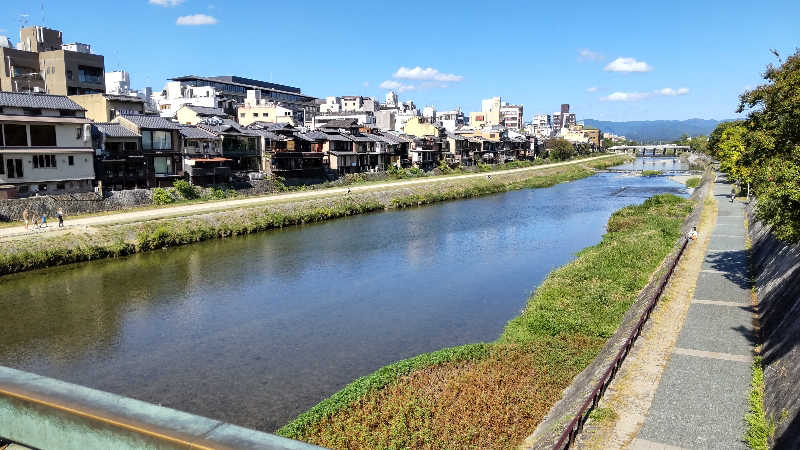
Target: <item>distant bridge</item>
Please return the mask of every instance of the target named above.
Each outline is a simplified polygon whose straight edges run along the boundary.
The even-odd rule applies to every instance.
[[[655,168],[653,169],[604,169],[599,172],[619,173],[640,174],[645,171],[649,171],[651,172],[656,171],[660,173],[656,175],[661,175],[665,176],[672,175],[680,175],[699,174],[703,173],[701,171],[691,170],[673,169],[663,170]]]
[[[613,151],[633,152],[639,156],[677,156],[681,152],[687,152],[691,151],[691,147],[672,144],[663,144],[661,145],[647,145],[633,146],[627,145],[613,146],[607,149]]]

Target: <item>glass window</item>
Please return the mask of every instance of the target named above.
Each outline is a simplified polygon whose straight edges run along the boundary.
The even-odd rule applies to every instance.
[[[0,174],[4,174],[5,170],[4,162],[3,160],[3,156],[4,155],[0,154]]]
[[[14,160],[16,172],[16,176],[20,178],[24,176],[22,163],[22,159],[16,159]],[[13,160],[9,160],[10,163]],[[9,178],[11,177],[9,174]]]
[[[171,157],[154,157],[154,170],[156,174],[161,175],[168,175],[173,173],[172,168],[172,161]]]
[[[17,124],[5,124],[3,127],[4,141],[6,146],[28,146],[27,133],[26,126]]]
[[[172,133],[167,131],[152,131],[152,149],[157,150],[165,150],[172,149],[172,145],[171,141]]]
[[[125,142],[124,144],[124,148],[126,152],[127,151],[133,152],[137,151],[137,142],[133,141],[129,142]]]
[[[56,136],[55,127],[51,125],[30,125],[30,130],[31,146],[43,147],[47,146],[54,147],[56,146]]]
[[[142,148],[148,150],[152,149],[152,131],[147,130],[143,130],[141,131],[142,137]]]
[[[74,157],[73,155],[69,155],[68,158],[68,165],[72,166],[73,164],[74,166]]]

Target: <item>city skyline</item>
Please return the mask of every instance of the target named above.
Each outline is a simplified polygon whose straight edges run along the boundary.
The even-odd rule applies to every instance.
[[[782,14],[744,2],[700,5],[678,2],[665,12],[652,5],[574,5],[565,12],[550,4],[508,6],[461,3],[459,7],[412,2],[401,8],[362,3],[346,9],[330,3],[264,5],[247,1],[224,5],[188,0],[135,0],[122,15],[117,6],[99,1],[79,10],[54,2],[42,2],[43,8],[24,1],[12,0],[0,25],[0,33],[17,43],[20,24],[48,26],[63,31],[65,41],[91,44],[94,52],[105,55],[105,71],[120,70],[130,71],[133,88],[148,86],[159,92],[168,78],[191,74],[207,76],[237,75],[300,87],[305,94],[317,97],[352,95],[370,96],[382,101],[389,89],[420,106],[433,105],[441,110],[459,107],[466,112],[480,110],[480,100],[498,95],[510,103],[524,105],[526,122],[536,113],[552,114],[563,103],[570,103],[580,119],[592,118],[600,120],[723,119],[734,118],[738,93],[759,83],[766,64],[777,62],[770,48],[785,56],[794,50],[797,41],[791,25],[800,17],[800,6],[784,2],[779,6]],[[770,23],[750,32],[734,31],[744,10],[752,24]]]

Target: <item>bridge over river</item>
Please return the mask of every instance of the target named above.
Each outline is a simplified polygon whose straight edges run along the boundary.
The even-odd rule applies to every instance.
[[[662,144],[660,145],[640,145],[636,146],[628,145],[614,146],[607,149],[610,151],[621,151],[634,153],[638,156],[644,157],[673,156],[677,156],[682,152],[690,152],[691,148],[688,146],[684,146],[673,144]]]

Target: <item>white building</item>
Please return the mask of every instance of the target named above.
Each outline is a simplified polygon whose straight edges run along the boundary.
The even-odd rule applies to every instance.
[[[437,113],[435,107],[431,106],[427,106],[423,108],[422,113],[422,117],[429,119],[432,121],[436,121]]]
[[[393,91],[391,91],[386,94],[385,99],[385,106],[388,107],[397,107],[398,105],[398,98],[397,94]]]
[[[444,128],[449,132],[454,132],[458,128],[465,125],[465,116],[463,112],[459,109],[443,111],[437,112],[437,121],[441,123]]]
[[[90,120],[85,118],[85,110],[66,96],[4,92],[0,92],[0,107],[3,111],[0,121],[2,140],[0,144],[0,185],[12,185],[20,197],[37,193],[50,194],[91,191],[95,175]]]
[[[523,105],[512,105],[504,102],[500,109],[500,124],[508,128],[518,130],[523,128]]]
[[[222,108],[223,106],[214,88],[210,86],[189,86],[184,84],[179,81],[168,81],[163,91],[159,94],[153,95],[156,99],[156,105],[159,113],[162,117],[169,118],[174,117],[178,109],[184,105],[191,105],[212,108]]]

